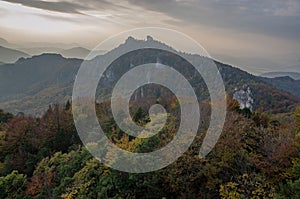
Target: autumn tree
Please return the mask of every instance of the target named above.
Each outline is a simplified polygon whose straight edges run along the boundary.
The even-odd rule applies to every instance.
[[[268,183],[264,177],[256,174],[249,174],[245,173],[237,178],[234,182],[229,182],[224,185],[221,185],[220,190],[220,195],[222,199],[236,199],[249,198],[253,199],[258,198],[273,199],[275,196],[275,189]]]
[[[291,170],[287,172],[287,175],[290,179],[287,180],[286,184],[281,184],[280,189],[281,187],[281,191],[279,195],[282,198],[300,198],[300,151],[300,108],[297,108],[296,113],[294,114],[296,121],[296,138],[295,138],[297,149],[298,155],[293,161],[293,166]]]
[[[81,169],[84,165],[91,157],[88,151],[84,148],[80,147],[76,147],[76,148],[68,153],[63,153],[59,152],[55,153],[53,157],[49,158],[49,157],[44,158],[41,162],[39,162],[35,170],[33,175],[30,180],[27,187],[27,192],[30,196],[35,197],[49,198],[53,197],[58,198],[65,190],[68,185],[72,182],[72,178],[75,173]]]
[[[18,199],[24,198],[24,188],[25,190],[27,180],[26,175],[21,174],[17,173],[19,172],[15,170],[11,173],[3,177],[0,177],[0,198],[14,199],[20,198]]]

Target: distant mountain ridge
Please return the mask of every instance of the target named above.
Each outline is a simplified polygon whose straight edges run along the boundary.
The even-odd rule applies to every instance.
[[[16,50],[8,48],[1,46],[0,47],[0,62],[9,63],[13,63],[22,57],[29,57],[30,55],[21,51]]]
[[[38,56],[34,56],[30,58],[22,58],[13,64],[8,64],[0,66],[0,96],[1,108],[8,110],[14,113],[19,112],[23,112],[33,114],[42,113],[45,109],[46,104],[60,103],[70,98],[71,93],[70,93],[75,76],[82,60],[76,59],[67,59],[57,54],[43,54]]]
[[[21,112],[28,114],[40,114],[47,109],[48,105],[52,103],[64,103],[71,97],[73,84],[78,70],[83,60],[79,59],[69,59],[57,54],[44,54],[30,58],[22,58],[13,64],[0,65],[0,108],[14,113]],[[296,105],[300,103],[300,95],[297,97],[279,88],[275,85],[261,77],[257,77],[239,69],[219,62],[215,62],[223,78],[226,87],[226,91],[232,96],[235,89],[247,84],[252,91],[254,102],[254,109],[261,108],[266,110],[278,112],[291,111]],[[106,87],[99,93],[105,93],[122,74],[130,69],[132,65],[136,66],[146,62],[157,60],[157,56],[160,56],[161,60],[164,64],[183,68],[185,74],[191,74],[195,71],[181,64],[180,60],[170,60],[167,55],[161,52],[154,52],[150,49],[139,53],[131,53],[127,59],[122,57],[114,62],[111,69],[106,71],[103,82]],[[100,55],[90,61],[92,63],[98,60],[105,59],[113,55],[122,54],[129,45],[137,47],[147,45],[150,41],[152,46],[156,46],[170,51],[175,52],[173,48],[162,43],[149,38],[146,40],[139,40],[129,37],[125,43],[103,55]],[[199,80],[200,75],[189,78],[196,91],[206,97],[205,90],[205,84]],[[197,55],[188,55],[195,59],[208,59]]]
[[[300,79],[298,80],[296,80],[288,76],[282,76],[284,77],[266,78],[261,78],[262,81],[279,89],[280,90],[291,93],[296,96],[300,97]]]
[[[0,38],[0,46],[8,47],[9,46],[9,42],[6,40],[2,38]]]
[[[287,76],[295,80],[300,80],[300,73],[296,72],[267,72],[269,73],[264,73],[259,76],[270,78],[284,77]]]
[[[39,55],[47,53],[57,54],[64,49],[56,47],[32,47],[30,48],[17,48],[17,50],[19,50],[31,55]]]
[[[81,47],[74,47],[65,49],[61,48],[53,47],[34,47],[30,48],[18,48],[18,50],[24,51],[24,52],[33,56],[37,55],[46,54],[44,53],[60,54],[65,57],[68,58],[73,58],[84,59],[88,55],[91,53],[90,57],[94,58],[96,56],[105,54],[108,51],[102,50],[94,51],[90,51],[89,49]]]
[[[68,58],[77,58],[84,59],[90,52],[91,51],[87,49],[82,47],[76,47],[72,48],[60,51],[60,54],[65,57]]]
[[[80,47],[76,44],[71,44],[53,43],[55,44],[47,43],[37,43],[21,44],[19,45],[11,43],[6,40],[2,38],[0,38],[0,46],[7,49],[11,50],[9,53],[5,53],[5,55],[3,51],[0,51],[0,52],[2,56],[0,58],[0,62],[7,63],[13,63],[22,57],[27,57],[49,53],[60,54],[67,58],[77,58],[84,59],[90,52],[90,50],[86,48]],[[101,50],[94,52],[94,57],[101,54],[103,54],[107,51]],[[18,52],[22,54],[15,56],[15,52]],[[14,56],[16,57],[11,57]]]

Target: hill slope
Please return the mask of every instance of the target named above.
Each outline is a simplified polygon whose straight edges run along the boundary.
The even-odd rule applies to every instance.
[[[67,58],[79,58],[83,59],[91,52],[88,49],[80,47],[77,47],[73,48],[61,51],[60,54]]]
[[[24,57],[29,57],[29,55],[21,51],[16,50],[8,48],[1,46],[0,47],[0,61],[6,63],[12,63],[18,60],[19,58]]]
[[[23,59],[18,60],[15,64],[8,64],[0,66],[0,97],[1,107],[4,109],[9,110],[15,113],[20,111],[32,114],[41,113],[46,109],[46,104],[57,103],[62,103],[65,98],[69,97],[72,85],[76,74],[82,60],[74,59],[68,59],[64,58],[60,55],[54,54],[44,54],[39,56],[35,56],[31,58]],[[68,90],[68,92],[64,91]]]
[[[270,78],[283,77],[287,76],[295,80],[300,80],[300,73],[294,72],[267,72],[269,73],[264,73],[259,76]]]
[[[261,78],[262,81],[267,83],[283,91],[289,92],[290,93],[300,98],[300,80],[296,80],[291,78],[287,76],[283,77],[269,78]]]
[[[18,60],[15,64],[7,64],[0,66],[0,109],[4,109],[13,113],[22,112],[29,114],[41,114],[52,103],[64,103],[70,98],[72,90],[73,83],[82,60],[78,59],[68,59],[56,54],[44,54],[39,56],[35,56],[31,58],[23,59]],[[216,63],[224,80],[226,91],[232,96],[236,89],[240,89],[246,85],[251,89],[254,102],[253,106],[254,110],[258,108],[272,112],[287,112],[293,110],[300,101],[296,96],[286,92],[287,88],[279,88],[278,84],[274,84],[263,78],[254,76],[237,68],[217,62]],[[129,54],[116,60],[104,74],[105,78],[100,81],[101,87],[98,88],[98,95],[107,95],[119,78],[134,65],[137,66],[144,63],[154,62],[159,58],[163,64],[172,66],[175,68],[180,69],[191,83],[197,93],[199,94],[200,98],[204,100],[209,98],[205,84],[202,80],[200,75],[192,75],[196,72],[190,66],[179,59],[171,59],[168,53],[148,49],[144,51]],[[131,38],[115,49],[103,55],[101,55],[92,60],[91,63],[101,60],[121,51],[129,45],[141,45],[148,41],[135,40]],[[145,90],[145,96],[149,95],[153,95],[157,97],[166,93],[157,90],[154,92]],[[172,48],[153,39],[154,45],[159,45],[166,49],[172,49]],[[208,59],[197,55],[189,55],[196,59]],[[284,83],[288,84],[290,80],[282,79]],[[298,84],[300,82],[291,82]]]

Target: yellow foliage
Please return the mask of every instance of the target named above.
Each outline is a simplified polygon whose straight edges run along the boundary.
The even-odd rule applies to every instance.
[[[137,148],[141,142],[143,140],[139,138],[136,138],[130,141],[129,138],[129,137],[126,133],[120,140],[116,140],[116,142],[117,146],[125,150],[133,152],[137,150]]]
[[[241,194],[239,194],[237,190],[238,188],[237,189],[237,184],[232,182],[230,182],[225,185],[226,186],[221,185],[220,190],[220,195],[222,199],[237,199],[242,198]]]

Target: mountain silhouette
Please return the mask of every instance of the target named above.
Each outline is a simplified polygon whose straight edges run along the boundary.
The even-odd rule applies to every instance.
[[[1,46],[0,47],[0,61],[6,63],[12,63],[18,60],[19,58],[24,57],[28,57],[31,56],[27,54],[21,51],[20,51],[13,49],[8,48]]]
[[[272,78],[280,77],[284,77],[287,76],[295,80],[300,80],[300,73],[296,72],[266,72],[268,73],[264,73],[259,76],[265,77]]]
[[[28,58],[20,58],[16,63],[10,64],[5,64],[0,66],[0,108],[13,113],[22,112],[27,114],[38,115],[42,113],[47,109],[49,104],[56,103],[62,104],[71,98],[73,85],[78,70],[83,60],[82,59],[66,58],[61,55],[48,53]],[[259,108],[273,112],[285,112],[295,108],[296,105],[300,103],[300,97],[299,93],[273,83],[266,78],[255,76],[232,66],[215,61],[216,64],[224,81],[227,93],[232,96],[236,89],[241,88],[246,85],[251,88],[254,103],[253,108],[255,110]],[[181,69],[191,83],[197,93],[200,93],[201,99],[205,100],[209,98],[205,84],[201,79],[201,75],[193,75],[195,72],[191,67],[187,66],[179,59],[170,59],[168,52],[149,50],[133,52],[124,57],[123,56],[113,62],[99,83],[99,87],[97,91],[97,95],[106,95],[109,90],[111,90],[115,82],[127,71],[132,67],[144,63],[157,61],[158,57],[163,64],[176,67]],[[123,54],[128,47],[140,47],[147,46],[158,47],[172,52],[176,52],[176,50],[165,44],[150,37],[146,40],[139,40],[129,37],[123,44],[103,55],[100,55],[89,61],[92,64],[115,55]],[[198,60],[202,61],[209,58],[197,55],[186,55]],[[280,80],[286,83],[294,83],[299,89],[300,83],[297,81],[292,82],[290,78]],[[165,93],[159,92],[162,96]],[[152,93],[148,92],[149,96]]]
[[[67,58],[79,58],[84,59],[90,52],[91,51],[85,48],[79,47],[75,47],[73,48],[65,50],[63,50],[59,53],[63,56]]]

